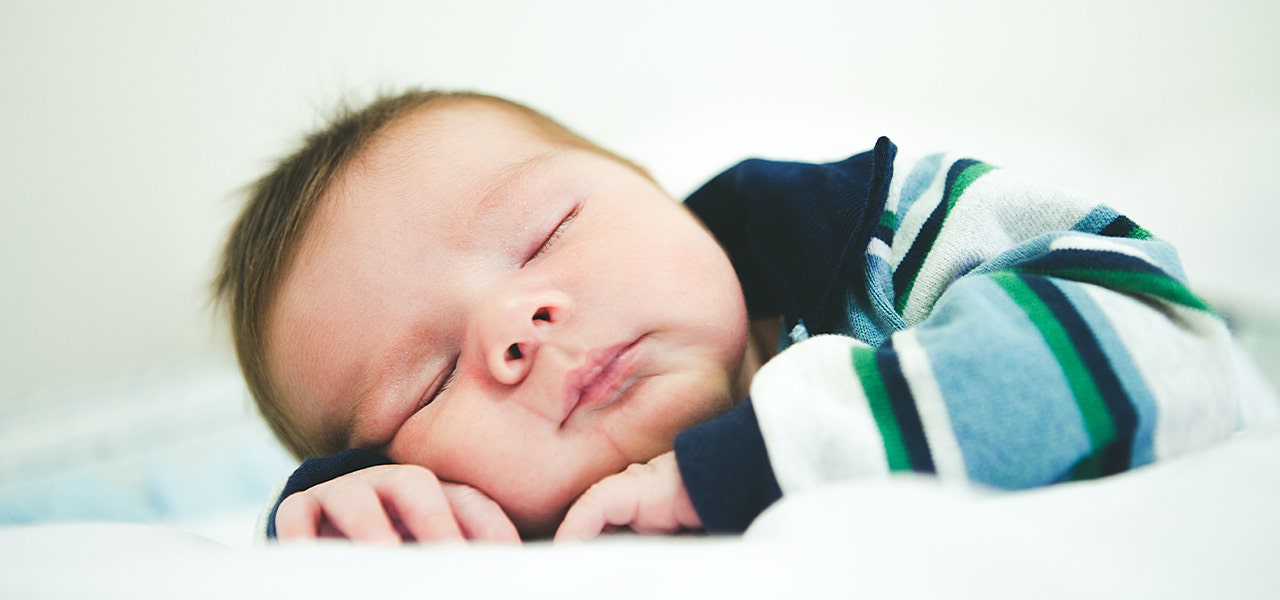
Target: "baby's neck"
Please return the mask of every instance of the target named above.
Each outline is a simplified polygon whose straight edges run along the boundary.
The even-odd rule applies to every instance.
[[[767,317],[753,320],[749,327],[746,346],[739,381],[739,387],[744,396],[750,387],[750,383],[759,369],[775,355],[781,328],[781,319],[777,317]]]

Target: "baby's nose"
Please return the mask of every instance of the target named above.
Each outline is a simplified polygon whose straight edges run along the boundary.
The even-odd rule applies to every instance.
[[[512,385],[519,383],[529,374],[539,350],[551,331],[566,315],[568,304],[566,296],[558,293],[541,293],[508,298],[496,303],[496,310],[485,318],[488,322],[482,323],[485,364],[494,379],[503,384]]]

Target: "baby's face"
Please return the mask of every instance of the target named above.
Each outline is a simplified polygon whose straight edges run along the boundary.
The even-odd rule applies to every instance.
[[[422,111],[399,122],[377,138],[325,196],[275,301],[268,331],[268,361],[287,410],[307,433],[336,432],[347,446],[381,450],[397,462],[424,465],[445,480],[472,485],[496,500],[526,534],[553,529],[570,503],[596,480],[671,449],[676,432],[728,409],[746,394],[742,363],[748,323],[741,289],[726,255],[688,211],[635,171],[601,154],[555,144],[510,109],[477,102]]]

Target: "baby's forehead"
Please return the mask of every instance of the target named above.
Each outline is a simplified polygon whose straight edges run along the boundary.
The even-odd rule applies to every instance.
[[[635,172],[653,182],[652,175],[645,169],[581,136],[542,114],[519,105],[508,105],[491,97],[455,99],[439,105],[422,107],[393,122],[371,140],[346,171],[364,171],[364,175],[378,174],[387,178],[399,177],[406,171],[422,167],[422,162],[447,162],[453,165],[448,177],[457,182],[474,182],[481,178],[494,176],[493,170],[513,167],[535,155],[564,150],[585,152],[606,159]]]
[[[515,111],[472,102],[462,105],[421,109],[392,123],[372,138],[337,174],[324,195],[330,197],[373,192],[394,192],[395,188],[428,182],[408,180],[431,172],[433,191],[444,194],[460,192],[457,188],[480,184],[506,166],[547,150],[581,145],[564,143]]]
[[[529,142],[535,141],[553,144],[564,143],[568,131],[555,126],[553,121],[485,97],[442,100],[439,104],[424,105],[393,121],[372,137],[366,145],[367,149],[374,152],[403,144],[419,144],[446,151],[452,146],[477,138],[502,137]]]
[[[581,145],[560,143],[518,114],[488,107],[465,106],[419,112],[391,125],[385,133],[370,141],[366,148],[335,178],[335,183],[326,194],[330,212],[334,209],[332,203],[354,199],[362,203],[373,196],[391,195],[403,198],[432,198],[432,204],[466,203],[468,211],[483,209],[503,182],[530,171],[547,157]]]

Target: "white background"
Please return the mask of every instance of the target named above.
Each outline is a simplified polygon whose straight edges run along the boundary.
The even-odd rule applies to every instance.
[[[97,377],[179,358],[230,360],[225,326],[209,306],[207,286],[225,230],[242,200],[239,191],[288,150],[337,101],[410,85],[479,89],[530,103],[599,142],[650,167],[674,195],[682,196],[712,173],[748,155],[828,161],[870,147],[877,135],[890,135],[906,153],[951,149],[1093,193],[1180,246],[1193,284],[1213,297],[1273,311],[1280,297],[1275,256],[1280,147],[1280,3],[1266,1],[888,2],[499,2],[132,1],[34,2],[0,2],[0,379],[8,392]]]

